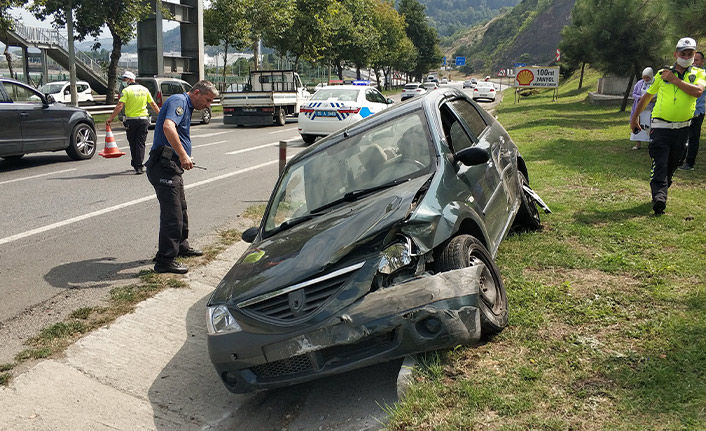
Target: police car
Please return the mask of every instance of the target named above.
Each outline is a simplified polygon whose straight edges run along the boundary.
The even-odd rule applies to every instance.
[[[358,85],[332,85],[321,88],[311,97],[310,101],[302,106],[298,118],[298,130],[304,142],[311,145],[318,136],[324,137],[335,131],[348,126],[360,120],[383,110],[393,103],[392,99],[386,98],[375,88],[369,86],[363,81]]]

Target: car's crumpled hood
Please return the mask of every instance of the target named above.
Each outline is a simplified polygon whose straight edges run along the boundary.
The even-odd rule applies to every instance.
[[[422,176],[321,215],[250,246],[219,284],[208,305],[230,302],[239,302],[313,277],[357,251],[356,256],[362,258],[365,253],[381,246],[381,240],[394,225],[405,218],[416,194],[429,177]],[[350,264],[358,263],[354,258],[348,258]]]

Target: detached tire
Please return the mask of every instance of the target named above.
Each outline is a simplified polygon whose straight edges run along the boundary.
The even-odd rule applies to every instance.
[[[455,237],[448,241],[437,258],[436,269],[441,272],[470,267],[481,263],[485,264],[481,274],[479,296],[479,306],[481,321],[481,336],[490,337],[500,332],[507,326],[508,318],[508,303],[505,289],[496,264],[487,250],[480,241],[470,235],[463,234]]]
[[[96,134],[94,129],[89,125],[85,123],[79,123],[74,128],[71,134],[71,140],[66,151],[69,157],[74,160],[81,160],[90,159],[95,154],[96,148]]]
[[[515,219],[514,225],[522,230],[531,231],[538,230],[541,226],[541,222],[539,212],[535,203],[531,196],[526,192],[524,190],[523,185],[529,185],[528,180],[522,172],[518,170],[518,182],[521,204]]]

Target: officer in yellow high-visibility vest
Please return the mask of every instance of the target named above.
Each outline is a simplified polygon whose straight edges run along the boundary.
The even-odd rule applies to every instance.
[[[695,110],[696,100],[704,91],[706,84],[706,73],[703,69],[692,66],[696,49],[696,43],[694,39],[686,37],[679,40],[674,54],[676,61],[672,67],[660,70],[653,83],[641,99],[631,117],[630,126],[635,133],[640,132],[639,116],[656,93],[658,97],[652,113],[650,132],[649,154],[652,159],[652,175],[650,183],[654,215],[662,215],[666,209],[667,192],[682,155],[689,135],[691,119]]]
[[[128,84],[122,91],[118,104],[106,122],[106,126],[110,126],[111,122],[120,112],[124,107],[126,119],[125,122],[127,139],[129,143],[131,154],[131,164],[136,174],[144,174],[144,167],[143,163],[145,154],[145,147],[150,121],[150,117],[147,108],[147,104],[158,114],[160,109],[153,99],[148,89],[135,81],[136,77],[131,71],[125,71],[121,77],[121,79]]]

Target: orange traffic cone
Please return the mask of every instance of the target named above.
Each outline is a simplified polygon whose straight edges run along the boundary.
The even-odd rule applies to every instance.
[[[103,151],[99,152],[99,155],[105,158],[116,158],[120,157],[126,153],[120,151],[117,146],[115,138],[109,125],[106,125],[105,147]]]

